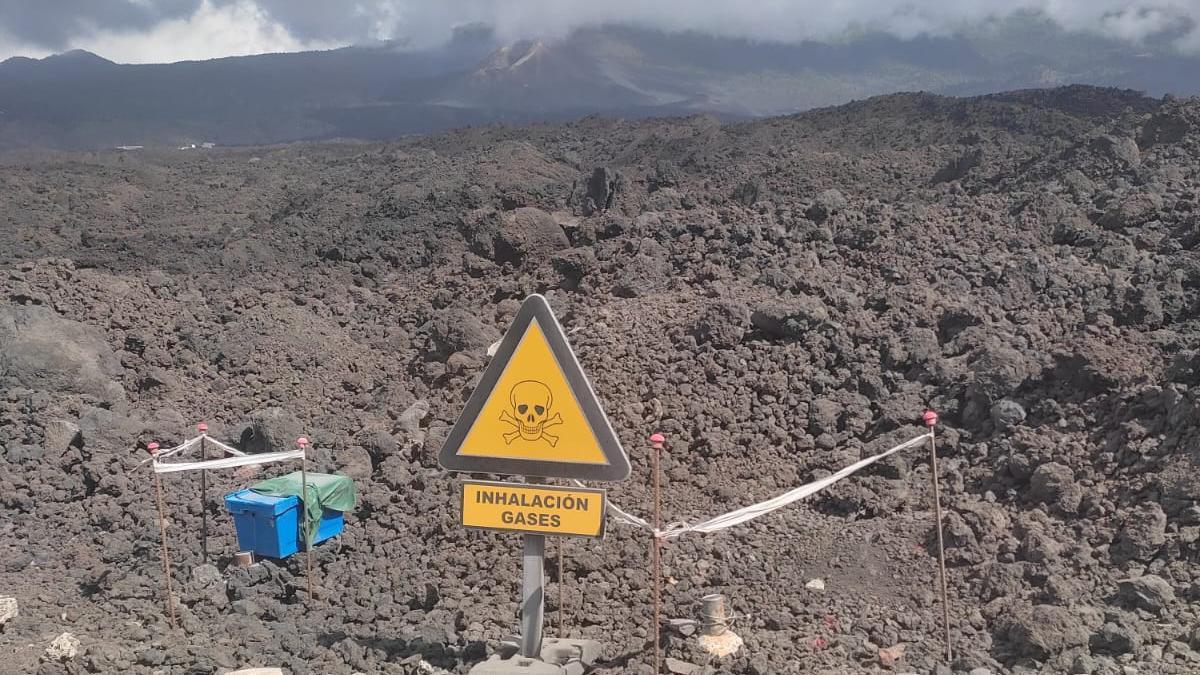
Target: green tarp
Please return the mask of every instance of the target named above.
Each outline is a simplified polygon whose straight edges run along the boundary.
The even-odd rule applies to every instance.
[[[353,510],[355,503],[355,489],[352,481],[348,476],[307,472],[308,494],[309,500],[305,503],[301,472],[297,471],[292,473],[259,482],[249,487],[255,492],[266,495],[279,497],[296,496],[304,503],[306,517],[301,526],[302,531],[306,521],[309,525],[305,540],[310,544],[314,538],[323,509],[330,509],[344,512]]]

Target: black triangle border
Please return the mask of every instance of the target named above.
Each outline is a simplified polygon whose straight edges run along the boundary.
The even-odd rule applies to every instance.
[[[600,481],[621,481],[629,477],[631,469],[628,458],[566,338],[565,334],[545,297],[534,293],[526,298],[450,432],[439,454],[439,465],[449,471]],[[585,416],[608,463],[593,464],[457,455],[458,451],[520,343],[531,322],[537,320],[566,381]]]

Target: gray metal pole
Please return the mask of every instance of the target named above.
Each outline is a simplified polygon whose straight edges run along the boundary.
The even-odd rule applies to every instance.
[[[544,583],[544,567],[545,536],[537,534],[523,534],[523,565],[521,623],[521,655],[528,658],[539,658],[543,639]]]

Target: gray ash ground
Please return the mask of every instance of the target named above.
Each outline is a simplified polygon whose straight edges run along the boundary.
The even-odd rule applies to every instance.
[[[925,406],[939,412],[955,672],[1192,673],[1200,671],[1200,320],[1200,101],[1152,100],[1127,92],[1081,87],[963,99],[901,94],[790,117],[728,125],[706,118],[472,129],[395,143],[305,145],[179,153],[105,153],[10,159],[0,167],[0,448],[0,594],[18,597],[21,613],[0,632],[0,672],[210,673],[245,665],[280,665],[296,673],[419,672],[427,664],[462,674],[516,628],[519,537],[465,530],[456,523],[456,480],[438,469],[435,455],[498,338],[528,292],[547,294],[632,457],[633,477],[610,491],[616,504],[647,514],[650,432],[666,433],[665,508],[667,519],[699,520],[779,493],[916,434]],[[666,547],[665,616],[695,617],[701,595],[728,594],[746,648],[737,658],[708,664],[687,638],[668,637],[668,656],[725,673],[935,671],[941,650],[927,454],[912,450],[788,509],[720,534],[684,537]],[[318,468],[354,475],[362,499],[340,540],[317,548],[318,599],[307,600],[300,557],[246,571],[228,567],[235,536],[218,498],[254,476],[214,473],[210,519],[217,572],[200,565],[198,475],[165,477],[182,628],[165,624],[151,476],[140,463],[146,442],[179,443],[204,419],[216,437],[257,450],[284,447],[303,432],[315,441]],[[608,644],[604,673],[648,673],[650,592],[646,534],[615,524],[604,541],[565,540],[565,620],[569,632]],[[80,655],[52,663],[41,654],[63,630],[80,637]],[[903,661],[883,667],[878,650],[902,644]],[[548,618],[557,623],[558,581],[552,566]]]

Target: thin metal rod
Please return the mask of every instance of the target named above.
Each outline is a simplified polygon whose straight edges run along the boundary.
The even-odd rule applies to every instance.
[[[929,441],[931,456],[931,468],[934,498],[938,551],[939,577],[944,635],[946,651],[947,665],[953,660],[949,617],[947,585],[941,505],[940,500],[940,486],[935,436],[935,425],[929,425],[930,432]]]
[[[565,584],[564,569],[564,546],[566,542],[566,537],[559,537],[557,544],[558,589],[558,635],[561,639],[566,637],[565,632],[564,606],[565,600],[564,588]]]
[[[157,471],[154,475],[156,494],[156,504],[158,516],[161,543],[162,561],[164,573],[166,593],[166,602],[171,629],[176,627],[176,620],[173,601],[172,582],[172,568],[169,555],[165,517],[165,511],[161,481]]]
[[[312,547],[310,536],[308,489],[306,466],[306,449],[301,457],[303,520],[304,525],[302,531],[306,551],[307,583],[308,596],[311,601],[314,595],[313,582]]]
[[[202,507],[202,521],[201,525],[202,539],[202,558],[205,563],[208,559],[208,521],[207,517],[208,501],[207,469],[202,469],[201,477],[202,497],[201,505]],[[207,460],[206,434],[202,433],[200,441],[201,458],[202,462]]]
[[[653,521],[655,532],[652,541],[652,579],[653,601],[653,622],[651,627],[653,638],[653,657],[654,663],[653,670],[656,675],[660,674],[660,630],[661,622],[660,618],[661,608],[661,547],[662,541],[656,534],[661,528],[661,495],[660,472],[660,456],[663,444],[654,441],[652,456],[653,489],[654,495]]]

